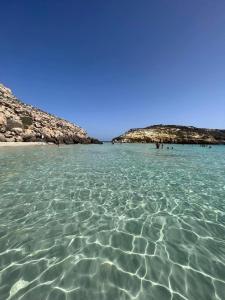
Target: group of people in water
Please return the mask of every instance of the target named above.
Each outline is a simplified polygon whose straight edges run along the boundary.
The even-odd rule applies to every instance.
[[[156,149],[161,149],[159,148],[163,149],[164,148],[164,144],[162,143],[157,142],[155,143]],[[172,149],[173,149],[173,145],[172,147],[167,146],[166,150],[167,148],[167,150]]]
[[[205,144],[200,144],[200,147],[204,147],[211,148],[213,146]]]
[[[164,148],[164,144],[160,142],[157,142],[155,143],[156,149],[161,149],[159,148],[163,149]],[[204,144],[200,144],[200,147],[204,147],[211,148],[213,147],[210,145]],[[167,150],[172,149],[173,149],[173,146],[169,147],[168,145],[166,148]]]

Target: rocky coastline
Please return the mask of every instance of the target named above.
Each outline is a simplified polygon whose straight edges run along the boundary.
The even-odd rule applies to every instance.
[[[137,128],[131,129],[123,134],[117,137],[113,138],[112,142],[115,143],[166,143],[189,144],[225,144],[225,130],[217,129],[198,128],[191,126],[167,125],[156,125],[150,126],[143,128]]]
[[[100,144],[101,142],[95,138],[89,137],[85,130],[77,125],[43,111],[30,105],[25,104],[14,96],[9,88],[6,87],[2,84],[0,84],[0,142],[39,142],[61,144],[75,144],[79,143],[86,144]]]

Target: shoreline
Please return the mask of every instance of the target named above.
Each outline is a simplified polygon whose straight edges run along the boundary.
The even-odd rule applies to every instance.
[[[51,144],[44,142],[0,142],[0,148],[3,147],[10,147],[25,146],[36,146],[51,145]]]

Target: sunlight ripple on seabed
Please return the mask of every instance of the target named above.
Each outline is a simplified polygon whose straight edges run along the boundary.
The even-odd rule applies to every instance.
[[[156,150],[153,145],[95,145],[82,145],[55,147],[41,147],[0,150],[0,299],[40,300],[105,299],[147,299],[200,300],[225,299],[225,183],[224,179],[225,147],[216,146],[209,150],[194,146],[175,145],[174,150]]]

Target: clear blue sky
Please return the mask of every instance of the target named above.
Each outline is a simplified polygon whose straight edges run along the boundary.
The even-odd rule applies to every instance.
[[[204,127],[225,128],[225,0],[219,0],[73,0],[45,0],[32,1],[0,0],[1,15],[0,20],[0,81],[12,89],[17,96],[26,102],[74,122],[85,128],[90,135],[102,139],[109,139],[132,127],[141,127],[159,123],[170,124],[184,124]]]

